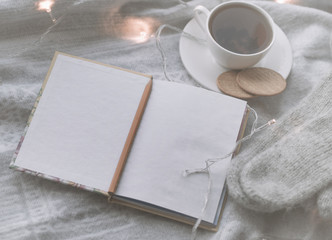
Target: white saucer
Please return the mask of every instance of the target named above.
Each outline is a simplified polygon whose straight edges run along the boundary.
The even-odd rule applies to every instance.
[[[216,81],[218,76],[222,73],[229,70],[218,65],[214,60],[208,49],[204,43],[200,43],[187,37],[182,34],[179,45],[180,55],[185,68],[194,79],[203,86],[214,91],[219,92]],[[254,67],[263,67],[271,69],[279,73],[286,79],[290,72],[292,65],[292,50],[288,39],[280,27],[276,25],[276,38],[274,44],[266,56],[259,62]],[[194,18],[184,27],[184,32],[189,33],[199,38],[204,39],[204,33],[198,25]]]

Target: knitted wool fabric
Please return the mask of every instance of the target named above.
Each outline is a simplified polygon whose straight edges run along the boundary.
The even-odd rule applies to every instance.
[[[278,121],[273,127],[254,138],[248,145],[233,161],[229,171],[227,179],[230,195],[237,201],[245,207],[256,210],[270,212],[295,206],[313,197],[317,193],[322,192],[318,199],[318,208],[321,216],[332,218],[332,156],[332,104],[331,100],[332,88],[332,82],[331,77],[326,80],[301,103],[294,111]]]
[[[331,218],[332,216],[332,186],[330,185],[329,187],[322,192],[319,196],[317,201],[318,209],[319,214],[324,218]]]

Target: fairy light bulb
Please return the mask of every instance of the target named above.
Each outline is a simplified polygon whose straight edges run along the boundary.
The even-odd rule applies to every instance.
[[[42,11],[46,11],[50,16],[53,22],[57,21],[56,20],[52,14],[52,6],[54,5],[55,1],[53,0],[42,0],[37,3],[37,10]]]
[[[54,0],[41,0],[43,1],[39,1],[38,4],[38,10],[42,10],[41,11],[43,10],[47,12],[51,12],[51,8],[54,4]]]

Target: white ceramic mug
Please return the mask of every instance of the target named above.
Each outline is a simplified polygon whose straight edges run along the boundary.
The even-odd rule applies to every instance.
[[[275,35],[275,25],[270,15],[260,7],[251,3],[238,1],[232,1],[220,4],[210,11],[204,7],[199,5],[194,10],[194,17],[198,24],[206,34],[207,45],[216,62],[221,66],[232,69],[243,69],[254,65],[260,61],[266,54],[274,43]]]

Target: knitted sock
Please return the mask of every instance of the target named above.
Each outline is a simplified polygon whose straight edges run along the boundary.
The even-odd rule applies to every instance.
[[[243,167],[240,177],[240,183],[244,192],[250,198],[265,205],[270,205],[271,210],[294,205],[315,194],[321,189],[327,186],[332,180],[332,165],[331,160],[332,152],[330,131],[325,131],[325,128],[332,130],[332,111],[326,116],[322,116],[302,126],[285,136],[271,148],[268,149],[258,155]]]
[[[319,195],[317,203],[318,207],[318,211],[320,216],[326,219],[328,219],[332,220],[332,185],[331,185],[326,189],[324,189],[320,195]]]
[[[261,211],[266,211],[270,212],[285,208],[291,207],[304,201],[312,197],[330,184],[332,185],[332,140],[331,136],[332,128],[332,104],[331,100],[332,88],[332,79],[327,79],[301,103],[299,107],[285,118],[278,120],[276,125],[256,137],[245,150],[240,153],[233,161],[227,177],[227,181],[230,195],[245,207]],[[332,191],[325,192],[318,198],[320,209],[325,213],[331,211],[324,209],[331,207],[331,202],[324,200],[330,196]]]

